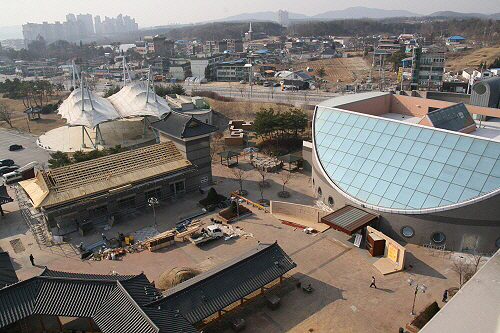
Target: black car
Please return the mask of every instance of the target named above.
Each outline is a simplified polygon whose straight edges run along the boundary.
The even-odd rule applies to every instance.
[[[14,151],[18,150],[23,149],[23,146],[18,144],[13,144],[9,146],[9,151]]]
[[[14,161],[11,159],[5,158],[7,159],[4,159],[0,160],[0,166],[10,166],[14,165]]]
[[[0,168],[0,175],[3,175],[7,173],[12,172],[18,169],[20,167],[16,166],[3,166],[1,167]]]

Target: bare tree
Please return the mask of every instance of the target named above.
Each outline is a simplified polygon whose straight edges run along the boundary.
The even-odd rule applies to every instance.
[[[5,121],[12,129],[12,116],[13,112],[9,106],[8,106],[4,103],[0,103],[0,121]]]
[[[452,260],[452,270],[458,274],[459,277],[460,289],[466,281],[465,282],[465,277],[470,270],[470,265],[465,257],[460,257],[460,258]]]
[[[212,134],[212,138],[210,146],[210,155],[211,161],[212,161],[215,154],[219,149],[221,144],[222,139],[224,135],[222,131],[218,131]]]
[[[286,171],[284,170],[281,174],[281,181],[283,185],[282,191],[277,194],[281,197],[289,197],[290,195],[288,191],[285,191],[285,187],[287,183],[291,180],[292,176],[292,174],[290,170]]]
[[[256,169],[260,175],[262,179],[262,180],[258,185],[263,188],[270,187],[270,184],[267,180],[266,182],[267,170],[265,167],[257,167]]]
[[[245,87],[237,87],[237,90],[241,93],[241,97],[243,97],[243,93],[245,89]]]
[[[244,190],[243,189],[243,185],[242,187],[243,182],[248,176],[242,168],[238,167],[235,167],[231,169],[231,171],[239,185],[240,189],[240,195],[246,195],[248,191]]]
[[[484,258],[484,254],[483,253],[479,253],[475,247],[473,251],[470,255],[470,259],[472,267],[472,274],[475,274],[478,270],[479,267],[481,263]]]

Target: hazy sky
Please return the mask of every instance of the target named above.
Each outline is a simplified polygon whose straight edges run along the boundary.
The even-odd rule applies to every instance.
[[[469,12],[494,13],[500,12],[500,0],[490,0],[475,1],[467,0],[370,0],[353,0],[347,1],[317,0],[312,1],[296,0],[192,0],[182,0],[178,1],[168,0],[88,0],[81,1],[66,0],[0,0],[0,26],[20,25],[28,22],[37,23],[59,21],[63,22],[67,13],[100,15],[102,19],[106,16],[115,17],[120,13],[135,18],[140,27],[145,27],[175,23],[190,23],[218,19],[242,13],[253,13],[261,11],[276,11],[280,9],[307,15],[313,15],[332,10],[337,10],[355,6],[385,9],[402,9],[421,14],[429,14],[436,11],[449,10],[465,13]]]

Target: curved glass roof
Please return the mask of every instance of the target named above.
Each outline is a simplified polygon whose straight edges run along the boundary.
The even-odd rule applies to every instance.
[[[314,126],[317,155],[325,172],[336,185],[350,196],[370,205],[392,209],[419,210],[455,204],[481,196],[500,187],[500,143],[462,134],[346,111],[318,106],[315,115]]]

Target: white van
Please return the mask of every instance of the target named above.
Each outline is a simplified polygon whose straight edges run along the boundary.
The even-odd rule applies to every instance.
[[[4,181],[4,182],[6,185],[14,183],[19,181],[22,180],[22,174],[18,172],[14,171],[14,172],[7,173],[3,175]]]

